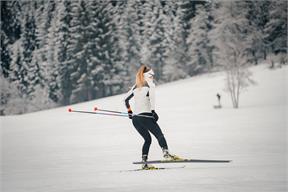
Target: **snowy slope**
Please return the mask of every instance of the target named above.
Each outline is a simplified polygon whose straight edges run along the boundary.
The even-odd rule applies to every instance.
[[[208,74],[159,86],[156,95],[157,111],[160,117],[159,123],[167,139],[170,151],[184,157],[207,159],[230,159],[234,161],[229,164],[186,164],[186,168],[155,171],[125,172],[140,167],[131,163],[136,160],[140,160],[142,143],[142,139],[135,131],[129,119],[118,117],[110,117],[72,113],[68,113],[66,107],[18,116],[1,117],[2,171],[2,192],[105,192],[132,191],[145,192],[149,191],[214,192],[287,192],[287,165],[285,161],[287,156],[286,140],[287,118],[287,67],[270,71],[265,65],[252,68],[257,86],[249,88],[240,98],[240,109],[236,110],[232,108],[229,96],[223,93],[223,73]],[[92,110],[94,106],[115,110],[125,111],[122,101],[124,95],[119,95],[72,106],[72,108],[82,110]],[[153,138],[150,154],[150,159],[161,159],[161,151],[155,138]],[[223,108],[219,110],[212,109],[216,102],[216,92],[222,93],[222,100]],[[161,167],[179,167],[179,165],[168,164]]]

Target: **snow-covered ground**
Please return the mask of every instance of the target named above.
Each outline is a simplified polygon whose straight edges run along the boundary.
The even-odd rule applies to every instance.
[[[207,74],[159,86],[156,95],[157,111],[160,117],[159,123],[167,139],[170,151],[184,157],[200,159],[229,159],[234,161],[229,164],[186,164],[186,168],[154,171],[127,172],[126,170],[136,169],[140,166],[132,165],[133,161],[140,160],[142,143],[142,139],[134,129],[130,120],[122,117],[114,117],[84,114],[68,113],[66,107],[34,113],[18,116],[1,117],[2,173],[2,192],[106,192],[129,191],[145,192],[149,191],[166,192],[192,192],[287,192],[287,130],[287,66],[280,69],[270,70],[264,65],[252,68],[254,79],[258,82],[257,86],[251,87],[240,96],[240,107],[237,111],[231,107],[230,99],[227,94],[223,92],[224,73]],[[119,95],[72,106],[73,109],[86,110],[92,111],[94,106],[115,110],[126,111],[122,100],[124,95]],[[162,157],[161,151],[154,137],[150,152],[150,159],[158,159]],[[217,104],[216,92],[221,92],[223,109],[213,109],[213,105]],[[179,167],[180,164],[167,164],[160,167]]]

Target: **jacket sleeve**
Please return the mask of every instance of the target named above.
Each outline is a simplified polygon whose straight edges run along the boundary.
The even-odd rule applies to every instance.
[[[155,84],[152,82],[148,82],[149,88],[149,96],[151,108],[151,112],[153,110],[155,110]]]
[[[131,110],[129,102],[130,99],[134,96],[133,91],[135,86],[133,86],[126,94],[124,99],[126,108],[129,110]]]

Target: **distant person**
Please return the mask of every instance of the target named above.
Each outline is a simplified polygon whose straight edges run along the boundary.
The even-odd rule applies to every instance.
[[[217,96],[219,107],[221,105],[220,100],[221,100],[221,96],[218,92],[216,96]]]
[[[214,108],[221,108],[222,107],[221,102],[221,96],[218,92],[216,95],[218,101],[218,105],[214,106]]]
[[[153,70],[149,67],[142,65],[139,69],[136,75],[136,83],[130,90],[127,94],[125,98],[125,104],[127,108],[129,116],[134,126],[138,132],[144,139],[144,143],[142,149],[142,161],[146,162],[148,158],[149,149],[151,144],[151,137],[150,132],[157,138],[159,144],[162,149],[163,153],[163,157],[167,160],[176,160],[180,158],[169,153],[168,146],[165,138],[157,122],[159,117],[155,111],[155,85],[153,81],[154,75]],[[133,96],[135,102],[133,112],[130,106],[129,101]],[[148,166],[148,164],[143,164],[142,167],[144,169],[148,169],[154,166]]]

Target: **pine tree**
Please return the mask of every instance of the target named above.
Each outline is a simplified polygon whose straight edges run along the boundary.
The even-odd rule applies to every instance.
[[[55,2],[53,13],[51,16],[50,28],[49,26],[47,34],[47,39],[46,43],[43,43],[43,46],[40,51],[42,53],[43,59],[43,63],[41,63],[45,66],[46,72],[46,78],[47,82],[46,83],[48,90],[48,95],[51,100],[59,104],[60,104],[61,94],[60,88],[61,86],[61,82],[59,76],[59,71],[60,71],[58,63],[58,56],[56,44],[58,40],[58,32],[59,28],[58,24],[59,22],[60,12],[64,8],[60,6],[62,5],[63,6],[62,2]],[[42,13],[45,15],[47,12]],[[47,56],[43,56],[45,54]],[[47,59],[47,61],[44,60]]]
[[[21,30],[21,14],[22,10],[21,9],[22,5],[21,1],[13,0],[15,1],[1,1],[1,29],[7,36],[9,40],[10,45],[11,44],[18,40],[20,38]]]
[[[0,96],[0,114],[1,116],[5,115],[5,110],[7,106],[8,100],[9,102],[9,97],[11,96],[10,89],[10,87],[11,83],[6,79],[8,78],[4,78],[4,74],[0,71],[0,85],[1,89]]]
[[[2,72],[5,78],[8,78],[11,69],[10,64],[11,66],[12,56],[13,50],[11,50],[11,45],[20,38],[21,30],[20,17],[21,9],[21,5],[20,1],[2,1],[0,2],[1,8],[1,54],[0,67],[1,65]]]
[[[257,65],[259,59],[266,59],[266,54],[267,50],[265,40],[265,34],[264,30],[265,26],[268,21],[269,17],[269,13],[270,1],[248,1],[247,0],[245,9],[247,9],[247,13],[246,17],[249,21],[249,25],[251,29],[251,33],[247,34],[250,43],[249,47],[249,62],[254,63]]]
[[[140,52],[141,48],[141,40],[142,42],[141,34],[142,28],[141,19],[143,16],[142,3],[138,0],[136,1],[119,1],[115,7],[114,16],[115,14],[114,20],[113,20],[116,25],[116,29],[119,47],[120,54],[123,62],[122,68],[124,69],[123,73],[124,83],[127,86],[133,82],[135,77],[131,74],[135,74],[141,63],[141,56]]]
[[[104,87],[104,96],[112,95],[120,92],[121,87],[123,87],[123,81],[121,77],[123,74],[123,63],[119,54],[119,49],[120,51],[117,35],[118,34],[112,33],[117,30],[112,18],[113,14],[113,6],[111,2],[103,2],[101,10],[99,13],[98,18],[101,22],[100,21],[100,26],[102,30],[99,35],[99,39],[96,43],[101,46],[101,50],[102,54],[99,58],[104,65],[103,83]]]
[[[53,56],[55,58],[56,66],[56,70],[53,75],[56,79],[55,80],[56,85],[52,86],[57,92],[59,88],[59,94],[54,95],[54,96],[58,95],[58,99],[62,105],[70,104],[70,98],[72,91],[71,72],[74,68],[73,66],[69,65],[68,60],[69,62],[73,54],[73,53],[69,52],[69,47],[71,44],[71,39],[72,39],[70,31],[71,23],[71,3],[73,2],[67,1],[60,1],[57,8],[57,15],[55,23],[55,37],[54,35],[55,41],[55,48]]]
[[[8,38],[4,32],[2,30],[1,33],[1,45],[0,49],[1,53],[1,61],[0,59],[1,72],[2,72],[4,77],[7,78],[11,69],[11,60],[12,62],[11,54],[11,50],[9,48],[9,42]]]
[[[191,24],[190,20],[196,15],[196,6],[200,4],[205,4],[209,1],[201,1],[196,0],[190,1],[184,0],[180,0],[181,4],[181,7],[183,11],[183,20],[184,24],[185,40],[191,32],[189,32],[191,27],[190,23]]]
[[[280,0],[278,1],[272,1],[269,10],[269,20],[266,24],[264,31],[265,31],[265,42],[267,42],[267,46],[271,54],[281,54],[279,63],[287,63],[288,59],[287,58],[287,6],[288,2],[284,0]],[[271,59],[271,65],[273,68],[274,64],[274,63],[273,59]]]
[[[45,67],[41,65],[41,61],[42,62],[40,58],[41,56],[38,49],[33,52],[33,56],[31,62],[31,67],[29,73],[29,82],[32,87],[32,94],[36,91],[35,87],[39,87],[44,88],[46,84],[45,82],[46,78],[43,75],[43,67]],[[39,88],[38,89],[39,91]]]
[[[69,46],[69,52],[72,52],[71,58],[69,61],[69,65],[73,66],[70,71],[71,75],[72,91],[70,100],[73,104],[78,101],[84,101],[92,99],[91,92],[92,87],[88,78],[88,69],[87,71],[89,60],[89,45],[88,47],[89,40],[89,36],[90,32],[87,29],[91,23],[89,15],[87,8],[88,7],[84,1],[80,1],[76,2],[72,2],[71,7],[71,16],[72,16],[70,29],[71,35],[71,46]]]
[[[27,112],[26,105],[28,103],[27,101],[19,91],[18,85],[14,82],[11,82],[9,79],[5,78],[4,77],[3,73],[0,73],[0,85],[1,89],[0,96],[0,115],[20,114]]]
[[[211,24],[210,24],[208,8],[206,7],[209,5],[200,5],[200,4],[196,6],[196,14],[191,20],[191,31],[187,39],[187,43],[189,44],[188,54],[190,54],[190,70],[189,68],[190,75],[197,72],[212,68],[213,62],[211,59],[212,51],[210,44],[210,39],[208,35],[210,29]]]
[[[156,79],[162,80],[163,74],[163,68],[168,57],[169,40],[169,36],[165,30],[169,28],[169,18],[164,13],[163,5],[158,1],[150,1],[145,3],[145,12],[147,13],[144,18],[144,36],[146,40],[142,48],[142,59],[143,63],[149,64],[154,68],[155,74]]]
[[[79,1],[72,5],[72,13],[71,28],[72,38],[72,45],[70,48],[73,53],[71,60],[69,61],[75,67],[71,73],[71,77],[73,89],[71,97],[71,102],[83,101],[90,100],[95,98],[94,87],[103,80],[105,71],[103,61],[99,58],[99,54],[96,54],[99,60],[96,65],[102,65],[103,67],[101,73],[101,75],[99,70],[98,75],[102,77],[96,82],[90,72],[97,67],[91,62],[95,55],[96,50],[101,53],[103,44],[94,41],[94,38],[98,40],[100,35],[104,36],[106,34],[102,34],[104,25],[101,25],[101,19],[106,19],[103,15],[103,3],[91,2]],[[103,85],[102,96],[105,96],[105,86],[102,81]],[[94,47],[100,48],[95,50]]]
[[[39,2],[39,6],[37,10],[36,11],[36,16],[37,34],[37,38],[39,42],[39,51],[41,62],[45,63],[47,65],[48,60],[48,56],[47,52],[49,52],[49,49],[53,47],[49,46],[49,41],[52,41],[52,39],[49,39],[49,31],[51,27],[52,19],[53,21],[55,11],[56,3],[53,1],[45,1],[43,0]]]
[[[122,72],[123,64],[120,57],[119,52],[118,40],[116,36],[117,35],[111,32],[116,30],[111,16],[113,13],[113,5],[109,2],[91,2],[79,1],[72,4],[72,17],[70,30],[72,35],[71,40],[71,45],[69,48],[69,52],[74,53],[69,61],[73,67],[71,74],[71,81],[72,85],[71,102],[76,102],[89,100],[118,93],[122,87],[122,82],[119,76]]]
[[[33,53],[38,47],[38,42],[36,34],[37,27],[35,21],[35,4],[32,2],[28,2],[27,7],[29,7],[30,11],[25,13],[24,17],[24,21],[23,32],[21,36],[22,41],[21,41],[23,49],[22,48],[23,54],[23,58],[22,63],[24,71],[23,70],[23,75],[25,83],[25,88],[26,89],[22,90],[24,95],[25,93],[29,98],[29,96],[34,90],[35,83],[37,83],[37,80],[33,83],[34,80],[39,78],[39,74],[40,74],[39,70],[39,65],[33,65],[32,61],[33,57]]]
[[[28,77],[28,70],[26,65],[23,65],[23,49],[22,44],[20,39],[19,41],[15,42],[13,46],[14,48],[13,58],[11,62],[11,69],[12,69],[9,74],[9,85],[6,85],[6,89],[11,88],[11,89],[6,95],[6,99],[4,95],[2,99],[1,97],[1,102],[2,102],[6,103],[4,104],[5,108],[3,112],[5,114],[19,114],[28,112],[28,100],[30,99],[28,94],[27,93],[27,88],[29,84]]]
[[[184,14],[181,1],[167,1],[164,8],[165,13],[170,22],[169,26],[171,26],[164,31],[168,34],[169,45],[168,52],[169,50],[168,57],[166,63],[163,67],[164,80],[170,82],[168,81],[173,81],[187,76],[186,68],[187,68],[188,57],[186,55],[187,46],[185,38],[185,31],[183,19],[184,18]]]

